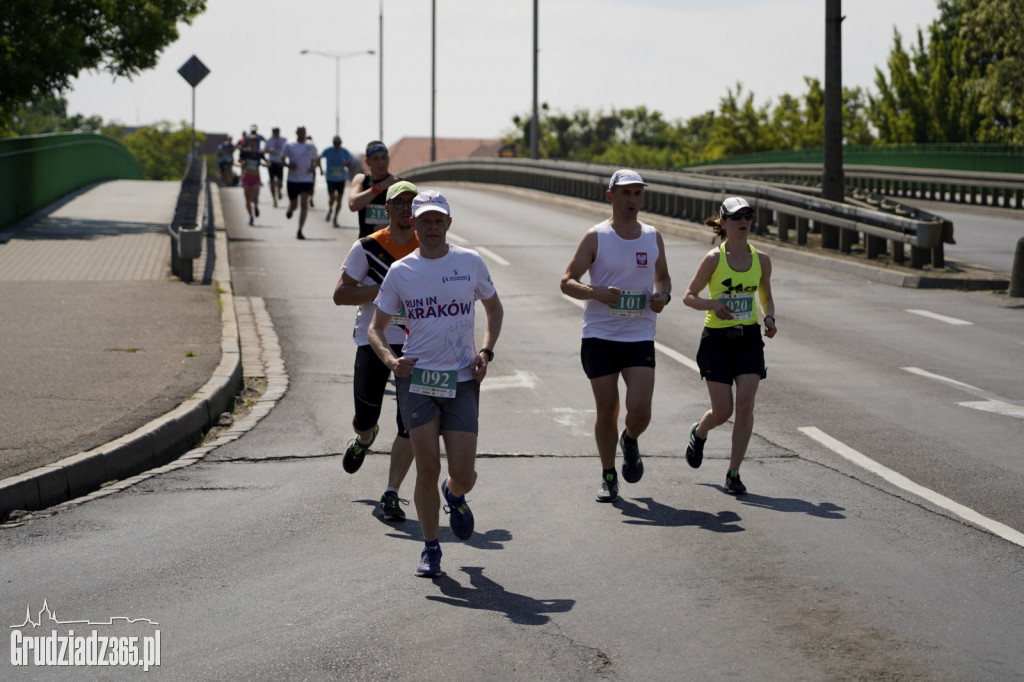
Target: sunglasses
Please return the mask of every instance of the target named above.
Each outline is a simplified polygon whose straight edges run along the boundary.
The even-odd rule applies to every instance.
[[[728,219],[737,220],[752,220],[754,213],[738,213],[725,216]]]

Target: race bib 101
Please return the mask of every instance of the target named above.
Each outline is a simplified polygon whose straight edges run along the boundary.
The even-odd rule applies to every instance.
[[[610,311],[613,316],[624,317],[638,317],[642,315],[646,307],[648,293],[644,290],[635,290],[631,291],[622,291],[615,306],[611,307]]]

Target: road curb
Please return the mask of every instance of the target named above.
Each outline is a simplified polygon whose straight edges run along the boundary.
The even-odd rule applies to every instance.
[[[213,240],[214,270],[211,284],[220,295],[222,328],[221,345],[221,360],[208,382],[196,393],[173,410],[130,433],[98,447],[18,475],[0,480],[0,523],[16,510],[39,510],[85,495],[105,485],[163,465],[183,455],[196,445],[217,421],[221,413],[229,410],[243,383],[240,341],[229,267],[226,229],[218,192],[211,192],[215,230]]]

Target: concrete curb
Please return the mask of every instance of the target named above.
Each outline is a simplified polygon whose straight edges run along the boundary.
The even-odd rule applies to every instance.
[[[0,522],[15,510],[39,510],[85,495],[105,485],[163,465],[181,456],[195,446],[217,421],[221,413],[229,410],[243,383],[239,330],[231,285],[226,231],[218,192],[214,191],[212,197],[215,229],[213,250],[215,261],[212,285],[220,292],[222,331],[221,346],[222,358],[210,379],[199,391],[167,414],[126,435],[93,449],[0,481]]]

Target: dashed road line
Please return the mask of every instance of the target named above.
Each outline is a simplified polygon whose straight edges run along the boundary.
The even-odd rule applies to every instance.
[[[798,430],[850,462],[880,477],[896,487],[921,498],[988,532],[1024,548],[1024,533],[1019,532],[1008,526],[985,516],[938,493],[913,482],[904,476],[884,466],[832,437],[815,427],[802,427]]]
[[[951,325],[960,326],[970,326],[974,324],[972,322],[935,313],[927,310],[917,309],[906,309],[907,312],[931,319],[937,320]]]

